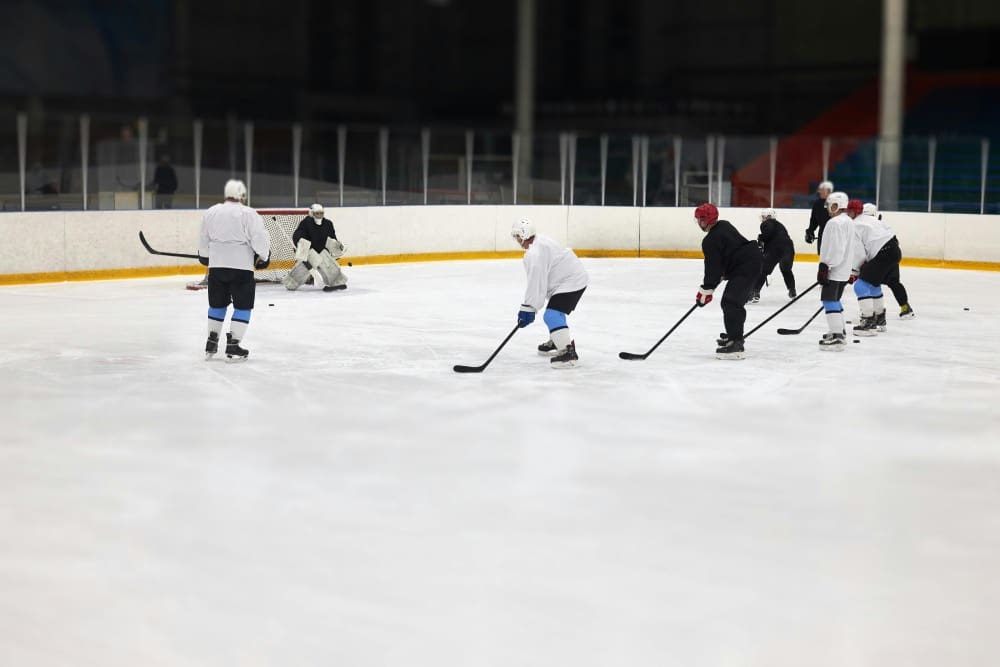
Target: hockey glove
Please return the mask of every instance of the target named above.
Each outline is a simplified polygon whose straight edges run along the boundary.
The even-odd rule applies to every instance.
[[[207,266],[209,265],[209,258],[207,257],[202,257],[199,253],[198,258],[198,260],[202,265]]]
[[[817,278],[817,282],[821,285],[826,286],[829,282],[829,268],[827,264],[821,262],[818,267]]]
[[[254,260],[254,265],[257,270],[265,269],[269,266],[270,262],[270,251],[266,259],[262,259],[255,254]]]
[[[712,301],[714,289],[706,289],[703,287],[701,287],[698,292],[696,296],[696,303],[699,307],[703,307]]]
[[[518,325],[519,328],[523,328],[533,323],[536,315],[536,312],[534,308],[528,305],[522,305],[519,310],[517,317]]]
[[[857,280],[859,276],[859,272],[856,270],[852,270],[851,274],[848,280],[848,284],[854,284]]]
[[[811,230],[807,230],[805,234],[805,239],[806,243],[811,244],[815,241],[815,236],[813,231]]]

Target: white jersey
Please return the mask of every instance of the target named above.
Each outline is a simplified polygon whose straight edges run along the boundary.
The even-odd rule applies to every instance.
[[[829,268],[829,280],[834,281],[847,281],[850,276],[854,258],[855,236],[852,219],[844,211],[827,221],[823,233],[819,261],[826,264]]]
[[[572,250],[545,236],[537,235],[524,256],[524,264],[527,276],[527,287],[523,304],[533,307],[537,311],[541,310],[547,299],[558,293],[573,292],[588,287],[589,277],[582,263]]]
[[[200,256],[209,258],[209,268],[232,268],[252,271],[254,267],[254,253],[263,259],[268,257],[270,252],[270,239],[261,217],[254,209],[234,201],[228,201],[211,206],[204,214],[200,237],[199,252]]]
[[[895,236],[892,229],[885,223],[869,215],[860,215],[854,220],[855,242],[853,269],[859,270],[862,264],[873,259],[887,242]]]

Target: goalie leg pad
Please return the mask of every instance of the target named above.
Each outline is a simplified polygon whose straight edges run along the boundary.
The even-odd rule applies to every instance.
[[[310,254],[310,260],[318,271],[325,285],[333,287],[347,284],[347,280],[335,259],[334,259],[327,250],[320,253],[313,251]]]
[[[286,288],[291,291],[297,290],[306,280],[309,276],[310,270],[306,262],[298,261],[293,267],[287,276],[284,278],[283,283]]]

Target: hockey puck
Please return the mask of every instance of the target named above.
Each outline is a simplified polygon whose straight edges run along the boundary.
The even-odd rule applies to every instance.
[[[852,343],[856,343],[856,344],[861,342],[861,341],[856,339],[852,341],[854,342]]]
[[[272,307],[276,304],[272,303],[269,303],[268,306],[270,307]]]
[[[348,264],[349,267],[352,267],[353,265],[353,263],[349,261]]]
[[[963,309],[964,311],[968,311],[971,309],[967,307],[964,307]]]

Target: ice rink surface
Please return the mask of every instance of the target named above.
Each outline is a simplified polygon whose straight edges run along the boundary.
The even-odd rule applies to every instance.
[[[523,268],[517,260],[354,267],[346,293],[259,287],[245,365],[203,360],[206,294],[184,291],[185,278],[0,287],[3,339],[0,351],[0,665],[95,667],[257,665],[577,667],[601,666],[922,667],[996,666],[1000,655],[1000,274],[903,268],[917,320],[899,323],[889,294],[889,332],[833,354],[817,351],[822,317],[800,336],[779,337],[775,327],[799,327],[819,305],[817,289],[748,340],[744,362],[716,361],[713,340],[722,329],[718,301],[696,312],[645,362],[619,361],[618,351],[646,351],[691,305],[701,276],[698,260],[584,260],[593,280],[571,322],[581,359],[578,369],[554,372],[534,348],[547,337],[541,322],[519,333],[483,375],[455,375],[452,364],[480,364],[511,328],[524,288]],[[777,271],[760,304],[748,308],[751,327],[787,301]],[[812,284],[815,264],[798,264],[800,289]],[[845,296],[847,318],[856,320],[856,300]]]

